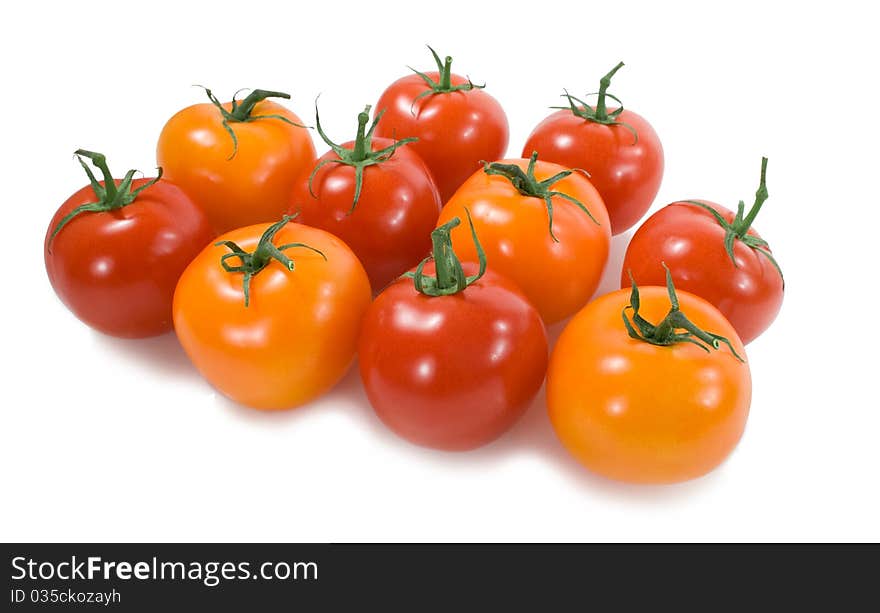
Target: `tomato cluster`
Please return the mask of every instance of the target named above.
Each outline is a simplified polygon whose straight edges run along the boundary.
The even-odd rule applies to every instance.
[[[607,91],[622,62],[602,77],[594,105],[565,92],[568,106],[558,107],[528,136],[521,158],[507,159],[508,123],[502,106],[479,85],[451,72],[452,59],[431,51],[438,70],[403,76],[360,113],[354,139],[339,145],[326,134],[316,108],[314,130],[329,150],[317,158],[309,126],[277,100],[291,98],[287,93],[258,89],[224,104],[206,88],[207,102],[186,107],[167,121],[157,141],[158,177],[135,179],[133,170],[116,180],[102,154],[79,149],[76,154],[90,181],[58,208],[47,229],[44,250],[47,273],[58,296],[81,321],[106,334],[134,338],[174,331],[196,368],[216,389],[237,402],[259,409],[288,409],[306,403],[333,388],[357,357],[368,400],[387,427],[416,444],[447,450],[473,449],[495,440],[517,421],[545,383],[549,418],[565,448],[593,472],[629,482],[668,483],[699,477],[723,462],[742,436],[750,406],[751,384],[744,346],[768,327],[780,309],[784,286],[779,262],[751,225],[767,198],[765,158],[754,206],[733,212],[707,200],[682,200],[659,210],[636,231],[625,256],[620,290],[592,299],[607,264],[612,237],[635,225],[653,204],[664,172],[663,148],[652,126]],[[569,319],[551,354],[545,326]]]

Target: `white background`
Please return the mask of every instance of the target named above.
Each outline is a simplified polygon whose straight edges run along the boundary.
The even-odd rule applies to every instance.
[[[692,3],[530,3],[503,8],[494,2],[395,5],[391,3],[92,2],[14,3],[5,8],[0,45],[3,96],[2,151],[4,278],[2,286],[3,406],[0,412],[0,540],[261,540],[879,540],[880,412],[877,351],[878,105],[876,24],[860,3]],[[786,271],[786,304],[773,327],[747,348],[755,387],[746,435],[728,462],[705,478],[678,486],[642,487],[615,484],[590,475],[566,455],[554,438],[540,397],[523,420],[501,440],[479,451],[454,455],[414,447],[385,430],[366,403],[354,369],[334,392],[302,409],[269,415],[234,405],[216,394],[193,370],[172,335],[140,342],[107,338],[81,325],[56,299],[44,273],[41,249],[46,225],[60,203],[86,180],[71,154],[78,146],[105,152],[118,175],[130,167],[152,171],[157,133],[175,111],[204,98],[194,83],[209,85],[224,99],[241,86],[292,92],[291,108],[311,122],[313,99],[321,92],[322,122],[337,141],[353,137],[356,113],[410,66],[431,68],[426,42],[455,57],[454,68],[480,82],[506,107],[511,125],[510,154],[519,154],[524,138],[562,91],[594,92],[600,76],[623,59],[611,91],[653,123],[665,146],[667,167],[655,209],[676,198],[707,198],[734,207],[738,199],[753,200],[761,155],[769,156],[769,200],[756,224]],[[628,235],[615,239],[611,268],[619,266]],[[611,269],[602,288],[611,290],[619,271]]]

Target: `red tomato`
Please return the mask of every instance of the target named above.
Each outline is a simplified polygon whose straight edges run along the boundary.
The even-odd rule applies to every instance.
[[[599,97],[595,108],[566,93],[570,107],[561,107],[538,125],[529,136],[523,149],[523,158],[537,150],[541,159],[572,168],[582,168],[589,172],[591,181],[601,194],[611,220],[612,235],[620,234],[635,224],[649,209],[659,189],[664,170],[664,154],[659,138],[649,123],[639,115],[622,107],[607,109],[606,97],[618,100],[606,92],[612,76],[624,65],[620,63],[600,81]]]
[[[383,422],[401,436],[417,444],[447,450],[465,450],[484,445],[501,435],[521,416],[542,384],[547,364],[547,337],[539,314],[512,283],[486,269],[484,257],[479,268],[473,263],[460,264],[452,251],[449,230],[459,223],[458,217],[433,232],[435,263],[422,263],[410,278],[402,278],[382,291],[367,313],[359,344],[360,372],[369,400]]]
[[[610,224],[601,198],[588,179],[578,173],[555,164],[539,161],[534,154],[530,160],[504,160],[487,165],[468,179],[441,211],[439,225],[470,210],[493,270],[513,281],[536,307],[548,325],[570,316],[584,305],[596,291],[609,254]],[[476,261],[477,252],[472,245],[465,243],[458,249],[463,260]],[[453,234],[456,239],[467,231],[459,227]]]
[[[210,102],[190,106],[176,113],[163,127],[157,146],[157,159],[169,178],[177,183],[205,212],[217,232],[221,233],[249,225],[277,220],[287,210],[289,196],[296,182],[314,166],[316,154],[309,132],[293,112],[267,98],[290,98],[289,94],[256,89],[242,100],[223,104],[207,89]]]
[[[76,154],[89,176],[90,184],[76,192],[61,205],[49,225],[44,242],[44,259],[50,282],[60,299],[84,323],[106,334],[131,338],[157,335],[172,330],[172,297],[179,277],[188,264],[214,236],[206,217],[177,186],[160,177],[149,179],[133,179],[134,170],[129,171],[123,180],[114,180],[103,155],[79,149]],[[102,173],[104,180],[98,182],[82,157],[88,157]]]
[[[754,206],[745,214],[744,203],[740,201],[737,214],[710,201],[681,201],[673,203],[656,212],[635,233],[625,255],[621,287],[628,287],[629,281],[628,270],[639,284],[659,284],[664,276],[663,261],[671,268],[676,287],[701,296],[717,307],[731,323],[745,344],[761,334],[773,322],[781,307],[784,290],[783,276],[768,245],[750,225],[768,196],[766,188],[766,158],[762,160],[761,181]]]
[[[356,139],[341,145],[334,144],[323,131],[316,112],[317,131],[331,149],[319,159],[311,176],[302,180],[295,186],[291,199],[291,212],[300,211],[299,222],[329,231],[345,241],[358,257],[367,271],[373,290],[378,291],[419,262],[430,249],[430,233],[436,223],[440,208],[439,196],[431,174],[417,154],[408,150],[415,138],[396,141],[372,137],[381,116],[381,112],[367,131],[370,106],[358,116],[358,131]]]
[[[553,351],[547,377],[547,402],[550,419],[562,443],[586,468],[612,479],[641,483],[671,483],[699,477],[719,465],[732,451],[744,433],[751,397],[750,367],[743,361],[744,349],[735,332],[719,311],[703,299],[683,291],[677,296],[669,276],[667,288],[651,286],[613,292],[596,299],[579,312],[564,329]]]
[[[410,145],[423,159],[435,178],[442,202],[446,202],[463,182],[478,169],[481,160],[494,160],[502,158],[506,153],[509,135],[507,118],[500,104],[483,90],[483,86],[475,85],[468,79],[451,73],[452,58],[447,56],[444,63],[431,48],[438,70],[434,72],[416,73],[397,80],[387,88],[378,101],[376,111],[385,113],[383,121],[377,128],[376,135],[391,138],[417,137],[419,141]]]

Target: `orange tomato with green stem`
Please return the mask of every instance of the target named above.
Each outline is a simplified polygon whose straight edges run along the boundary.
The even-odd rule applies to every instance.
[[[551,421],[561,442],[586,468],[612,479],[641,483],[670,483],[696,478],[717,467],[732,451],[744,432],[751,398],[751,380],[743,346],[733,327],[713,305],[691,293],[677,292],[667,270],[666,288],[655,286],[619,290],[600,297],[581,310],[564,329],[551,356],[547,382],[547,404]]]
[[[611,232],[609,220],[601,196],[582,172],[538,160],[535,153],[529,160],[519,159],[488,163],[466,181],[441,211],[438,226],[469,211],[486,253],[490,268],[516,283],[540,313],[547,324],[555,323],[569,316],[585,304],[597,289],[609,254]],[[464,261],[476,261],[476,251],[463,234],[467,230],[456,228],[452,237],[461,245],[459,254]]]
[[[290,192],[297,181],[313,167],[317,155],[308,130],[296,114],[268,98],[291,98],[287,93],[256,89],[239,102],[234,96],[231,102],[223,104],[206,88],[209,102],[190,106],[178,112],[164,126],[157,145],[157,158],[168,179],[179,185],[205,212],[218,234],[245,226],[279,219],[287,209]]]
[[[361,321],[372,297],[365,270],[350,249],[338,238],[322,230],[299,224],[288,224],[292,217],[286,216],[278,223],[253,225],[227,233],[199,254],[182,275],[174,295],[174,327],[184,349],[203,376],[225,395],[242,404],[261,409],[284,409],[304,404],[330,389],[344,374],[354,358]]]

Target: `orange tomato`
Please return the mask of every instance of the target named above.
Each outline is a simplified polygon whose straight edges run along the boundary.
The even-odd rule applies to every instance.
[[[696,296],[682,291],[679,296],[681,311],[695,327],[729,339],[729,347],[706,336],[701,347],[684,340],[664,347],[630,337],[622,316],[630,300],[630,288],[601,296],[581,310],[565,328],[551,356],[547,382],[547,403],[551,421],[561,442],[588,469],[612,479],[643,483],[666,483],[682,481],[701,476],[720,464],[731,452],[743,434],[750,406],[751,386],[749,366],[735,355],[745,356],[743,346],[733,327],[713,305]],[[640,288],[640,316],[655,325],[671,310],[666,288],[657,287]],[[632,309],[625,315],[636,328]]]
[[[600,195],[585,176],[555,164],[537,161],[534,155],[531,160],[515,159],[494,163],[475,173],[462,185],[441,211],[438,227],[456,217],[465,217],[465,209],[469,209],[478,235],[485,250],[489,268],[514,281],[540,313],[546,323],[551,324],[571,315],[588,301],[597,288],[608,257],[611,233],[609,219]],[[462,260],[476,261],[478,257],[471,241],[467,240],[467,228],[458,227],[452,232]],[[552,207],[552,229],[545,197],[525,194],[529,191],[549,196]],[[503,174],[493,174],[493,169],[514,176],[514,180]],[[586,211],[568,199],[578,200]],[[525,189],[515,187],[514,181]]]
[[[248,226],[228,233],[203,250],[183,273],[174,295],[173,314],[175,329],[182,345],[199,372],[221,392],[239,403],[262,409],[284,409],[304,404],[331,388],[345,374],[355,354],[362,318],[372,299],[367,274],[353,253],[341,240],[324,231],[299,224],[287,224],[288,216],[278,223]],[[234,255],[237,246],[245,256]]]
[[[287,209],[293,186],[315,165],[316,153],[309,132],[295,114],[279,104],[265,99],[269,97],[289,98],[288,94],[255,89],[245,100],[221,104],[208,89],[210,102],[193,105],[178,112],[164,126],[157,145],[157,159],[167,178],[182,188],[205,212],[217,233],[223,233],[239,227],[278,220]]]

